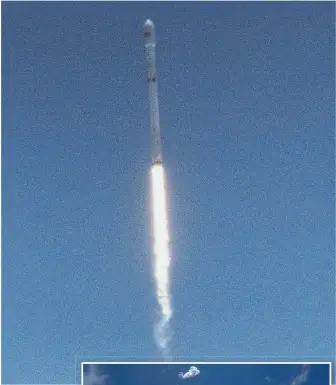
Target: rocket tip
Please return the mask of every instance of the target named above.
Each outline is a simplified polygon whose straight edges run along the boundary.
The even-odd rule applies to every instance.
[[[150,45],[154,45],[155,47],[155,30],[154,23],[149,19],[147,19],[144,24],[143,28],[143,32],[145,41],[145,46],[149,44]]]
[[[154,25],[154,23],[149,19],[147,19],[144,24],[144,27],[153,27]]]

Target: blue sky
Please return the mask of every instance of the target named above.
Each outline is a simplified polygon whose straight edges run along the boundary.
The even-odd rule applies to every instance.
[[[181,380],[178,376],[178,372],[186,373],[191,365],[169,365],[165,364],[147,365],[140,364],[126,365],[108,364],[100,365],[93,365],[85,364],[84,371],[83,385],[135,385],[141,383],[151,385],[184,385],[185,381],[192,385],[203,385],[207,384],[218,385],[226,384],[243,385],[249,384],[254,385],[330,385],[329,370],[329,366],[325,364],[317,365],[303,365],[299,364],[293,365],[288,364],[276,365],[272,364],[262,365],[248,365],[244,364],[234,365],[230,364],[226,365],[196,365],[200,372],[198,376],[185,380]]]
[[[177,359],[185,355],[194,359],[219,356],[225,360],[274,358],[332,360],[335,343],[334,297],[335,289],[334,242],[334,3],[224,3],[127,3],[3,2],[2,7],[2,104],[2,203],[3,383],[74,383],[77,361],[103,357],[159,357],[151,334],[157,311],[151,274],[151,249],[149,203],[150,140],[148,118],[146,65],[141,25],[149,17],[156,23],[159,94],[164,157],[168,178],[169,210],[173,257],[172,284],[174,307],[172,355]]]

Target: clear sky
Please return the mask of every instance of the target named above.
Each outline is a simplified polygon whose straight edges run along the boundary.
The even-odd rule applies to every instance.
[[[164,157],[168,178],[169,210],[173,259],[172,284],[174,307],[172,355],[199,358],[221,356],[225,360],[274,358],[331,360],[335,346],[334,185],[334,18],[335,5],[331,2],[210,3],[2,2],[2,144],[2,203],[3,383],[75,383],[75,360],[117,356],[159,357],[151,335],[157,310],[151,273],[151,244],[149,206],[150,141],[148,115],[146,62],[141,28],[148,16],[156,23],[159,94]]]
[[[179,372],[187,372],[191,365],[169,365],[165,364],[147,365],[138,364],[126,365],[108,365],[84,365],[84,372],[83,385],[136,385],[140,384],[153,385],[221,385],[225,384],[232,385],[304,385],[330,385],[329,370],[329,366],[324,364],[318,365],[291,365],[287,364],[277,365],[196,365],[200,372],[197,376],[184,381],[177,376]]]

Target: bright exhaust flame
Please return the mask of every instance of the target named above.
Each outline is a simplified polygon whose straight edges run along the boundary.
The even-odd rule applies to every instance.
[[[170,292],[170,264],[169,237],[167,211],[166,196],[164,168],[162,164],[154,164],[151,171],[152,179],[152,203],[153,221],[154,243],[154,276],[156,284],[156,296],[161,312],[161,319],[155,327],[155,341],[165,357],[169,356],[169,343],[171,338],[170,321],[172,317],[172,310]]]

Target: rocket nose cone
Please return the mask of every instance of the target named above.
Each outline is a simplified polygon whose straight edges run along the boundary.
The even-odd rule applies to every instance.
[[[144,24],[144,28],[153,28],[154,26],[153,22],[149,19],[147,19]]]
[[[148,44],[152,45],[154,44],[155,46],[155,32],[154,23],[149,19],[147,20],[146,20],[144,24],[143,31],[145,41],[145,45],[149,45]]]

